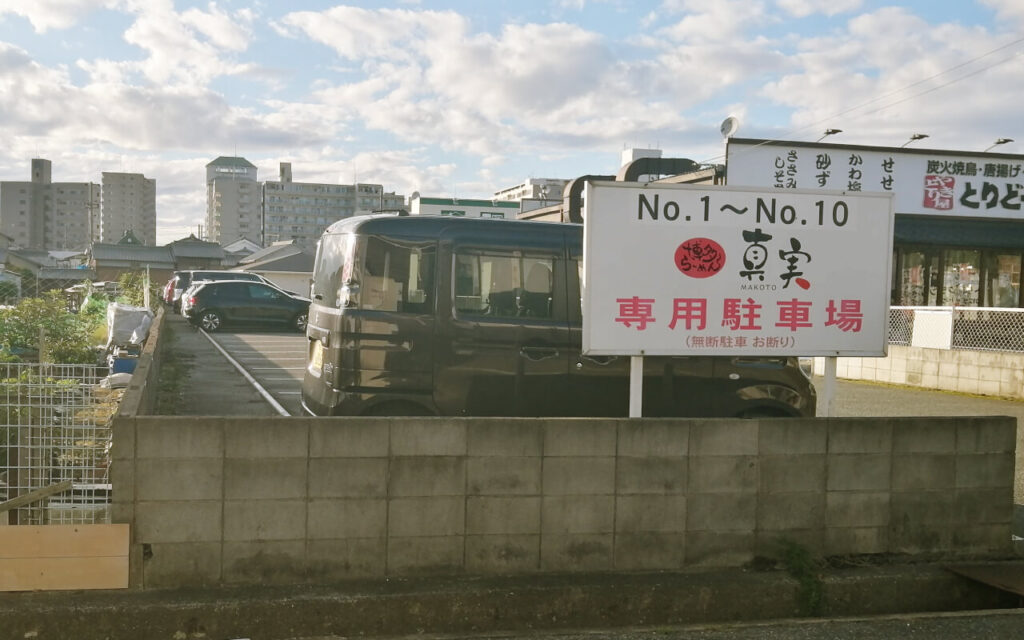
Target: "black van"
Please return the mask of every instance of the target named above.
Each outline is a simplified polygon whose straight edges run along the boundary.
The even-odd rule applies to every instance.
[[[307,328],[309,343],[302,392],[302,406],[312,415],[586,416],[628,416],[630,357],[583,356],[580,275],[582,267],[582,225],[575,224],[420,216],[377,215],[348,218],[329,226],[318,243]],[[817,397],[812,383],[795,357],[644,357],[643,416],[814,416]]]

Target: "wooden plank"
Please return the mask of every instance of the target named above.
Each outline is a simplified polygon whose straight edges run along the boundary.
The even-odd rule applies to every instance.
[[[121,557],[10,559],[0,561],[0,591],[71,590],[98,589],[124,589],[128,587],[128,557]]]
[[[106,557],[128,555],[129,537],[129,524],[81,524],[77,525],[16,525],[0,529],[0,559],[12,558]]]
[[[47,525],[41,526],[19,525],[0,528],[0,591],[106,589],[127,588],[129,575],[129,524],[94,525]]]
[[[62,482],[42,488],[34,490],[28,493],[20,495],[10,500],[0,503],[0,513],[2,513],[28,505],[51,496],[59,494],[72,489],[73,484],[71,480],[67,480]]]

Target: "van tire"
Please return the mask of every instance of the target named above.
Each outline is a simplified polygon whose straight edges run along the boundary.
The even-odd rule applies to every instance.
[[[747,409],[739,413],[737,417],[744,419],[771,418],[786,417],[790,417],[792,415],[782,410],[768,407],[757,407],[755,408]]]
[[[204,330],[210,333],[218,331],[223,326],[223,319],[220,313],[215,310],[205,310],[200,315],[198,325]]]
[[[368,416],[429,416],[433,414],[420,405],[411,402],[399,401],[387,402],[373,406],[364,414]]]

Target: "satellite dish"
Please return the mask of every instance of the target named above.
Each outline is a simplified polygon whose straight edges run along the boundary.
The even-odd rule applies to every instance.
[[[415,200],[421,197],[419,191],[415,191],[410,195],[410,200]]]
[[[720,130],[723,137],[727,139],[733,136],[737,132],[740,122],[735,116],[729,116],[721,123]]]

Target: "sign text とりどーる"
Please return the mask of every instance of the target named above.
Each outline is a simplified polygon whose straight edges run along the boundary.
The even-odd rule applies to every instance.
[[[880,356],[886,354],[893,225],[892,195],[839,192],[599,182],[586,184],[584,226],[583,350],[591,355],[737,355]]]

